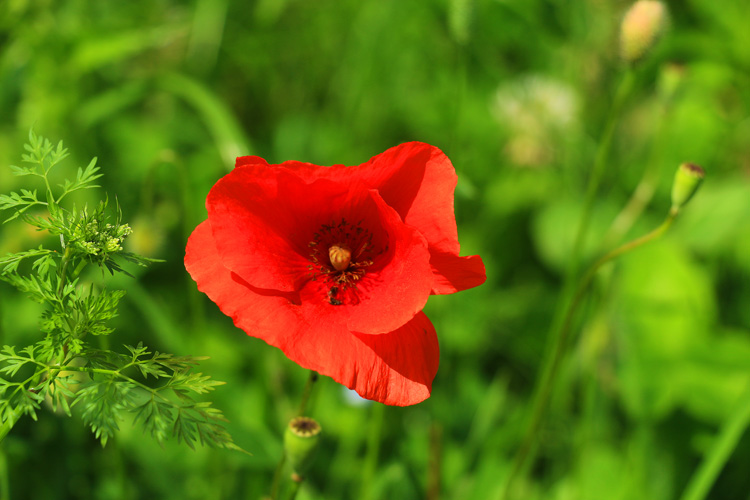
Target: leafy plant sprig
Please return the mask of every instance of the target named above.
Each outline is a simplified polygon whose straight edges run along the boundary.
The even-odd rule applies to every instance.
[[[39,247],[0,257],[0,278],[45,307],[40,323],[41,339],[25,347],[5,346],[0,350],[0,441],[25,414],[34,420],[44,404],[71,417],[75,410],[104,446],[119,428],[119,423],[128,415],[159,443],[172,437],[194,449],[196,443],[213,447],[240,449],[223,426],[226,420],[221,411],[195,397],[210,392],[223,383],[193,370],[204,357],[179,356],[151,351],[140,342],[137,347],[125,346],[127,353],[98,349],[89,344],[90,336],[110,335],[114,330],[107,324],[117,313],[117,305],[126,292],[119,290],[112,291],[84,284],[80,273],[92,263],[108,271],[129,274],[120,266],[123,261],[145,266],[153,260],[123,250],[123,241],[133,231],[121,221],[122,215],[118,205],[114,215],[108,211],[108,199],[91,208],[63,207],[60,202],[69,194],[79,190],[97,188],[95,181],[102,176],[94,158],[85,169],[79,167],[75,180],[67,180],[53,188],[48,173],[69,155],[61,142],[55,147],[49,141],[30,132],[23,160],[28,166],[10,168],[16,176],[36,176],[44,181],[43,195],[36,189],[22,189],[0,197],[0,210],[12,210],[6,222],[19,218],[37,229],[59,237],[61,249]]]

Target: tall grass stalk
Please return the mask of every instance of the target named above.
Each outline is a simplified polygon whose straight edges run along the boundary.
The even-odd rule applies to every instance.
[[[742,436],[750,425],[750,382],[749,382],[738,403],[721,429],[715,441],[704,457],[702,462],[691,478],[680,500],[702,500],[707,497],[720,472],[730,457]]]

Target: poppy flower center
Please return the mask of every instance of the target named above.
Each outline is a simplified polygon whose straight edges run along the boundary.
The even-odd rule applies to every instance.
[[[329,248],[329,256],[331,264],[336,271],[343,271],[347,269],[351,261],[351,251],[347,248],[343,246],[338,245],[334,245]]]
[[[359,301],[357,286],[358,282],[366,275],[366,269],[373,264],[373,259],[383,251],[377,251],[373,242],[373,236],[370,231],[362,227],[362,222],[356,223],[351,223],[342,218],[339,223],[323,224],[313,236],[313,240],[308,245],[310,252],[310,278],[314,281],[320,281],[325,300],[332,305],[355,304]]]

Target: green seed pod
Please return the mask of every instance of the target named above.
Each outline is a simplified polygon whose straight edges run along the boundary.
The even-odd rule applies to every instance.
[[[656,42],[666,27],[668,14],[666,7],[662,2],[654,0],[638,0],[631,7],[624,16],[621,26],[620,35],[620,46],[622,58],[629,63],[634,63],[641,59]]]
[[[678,211],[689,201],[699,188],[705,176],[705,171],[699,166],[689,163],[682,163],[678,169],[675,175],[672,188],[672,212]]]
[[[284,436],[284,446],[285,452],[294,472],[300,476],[304,475],[312,463],[313,458],[318,445],[321,429],[320,425],[314,420],[308,417],[296,417],[290,421]]]

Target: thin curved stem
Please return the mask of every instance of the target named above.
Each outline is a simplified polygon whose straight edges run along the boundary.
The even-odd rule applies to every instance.
[[[372,497],[373,488],[372,484],[376,474],[381,442],[385,411],[385,404],[374,403],[372,409],[370,429],[367,435],[366,453],[362,470],[361,477],[360,499],[367,500]]]
[[[605,123],[604,129],[599,143],[587,186],[583,210],[580,217],[566,280],[569,292],[571,288],[578,271],[579,262],[587,233],[593,206],[607,163],[615,130],[624,104],[631,92],[635,81],[635,72],[631,69],[627,69],[621,79],[617,89]]]
[[[319,377],[317,372],[311,370],[302,394],[300,405],[298,409],[297,416],[303,416],[307,410],[312,390]],[[270,498],[273,500],[278,500],[280,488],[281,480],[286,462],[286,453],[282,450],[282,455],[274,471],[271,488]],[[297,484],[296,488],[299,488],[299,484]],[[296,486],[292,485],[292,489]]]
[[[281,481],[281,477],[283,473],[284,467],[286,463],[286,454],[282,449],[282,455],[274,471],[272,482],[270,497],[268,497],[272,500],[278,500],[279,496],[279,492]]]
[[[736,447],[740,439],[750,424],[750,382],[743,393],[737,406],[723,425],[714,443],[704,458],[698,469],[693,475],[680,500],[702,500],[707,497],[720,472]]]
[[[659,237],[667,231],[678,214],[678,210],[671,210],[662,224],[647,234],[622,245],[609,252],[596,261],[587,271],[579,283],[570,304],[565,313],[559,330],[555,331],[553,349],[548,354],[543,365],[543,371],[538,383],[533,404],[531,419],[521,445],[515,457],[512,468],[505,485],[501,498],[507,498],[514,480],[526,464],[534,458],[534,449],[540,426],[550,400],[551,390],[570,336],[572,331],[572,324],[577,310],[598,270],[605,264],[619,256]]]
[[[296,416],[304,416],[307,408],[314,384],[318,380],[318,376],[317,372],[311,370],[309,377],[304,388],[298,411]]]
[[[292,475],[291,482],[289,489],[289,493],[286,500],[295,500],[298,492],[304,479],[300,476]]]

